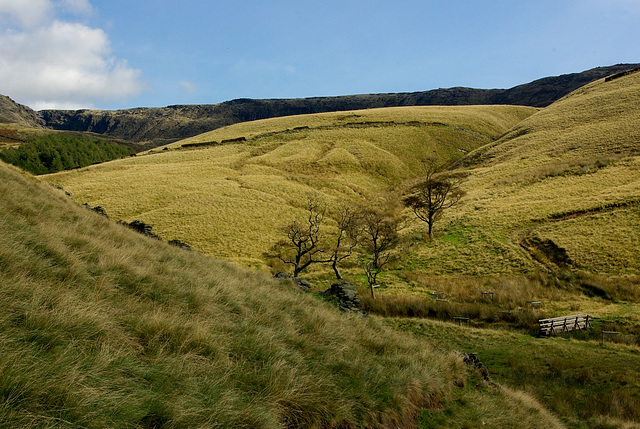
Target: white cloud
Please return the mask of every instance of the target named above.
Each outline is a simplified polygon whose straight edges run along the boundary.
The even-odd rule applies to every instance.
[[[17,26],[0,31],[0,92],[34,108],[47,108],[90,107],[99,101],[113,102],[141,93],[140,71],[129,67],[126,60],[115,58],[112,54],[109,38],[103,30],[78,23],[59,21],[55,15],[56,7],[77,14],[89,14],[93,11],[87,0],[63,0],[55,4],[48,0],[0,0],[0,16]],[[25,8],[22,4],[30,4],[32,8]],[[32,24],[39,21],[37,26]]]
[[[94,105],[85,103],[79,104],[75,102],[64,102],[34,101],[36,102],[30,103],[30,107],[36,111],[43,110],[71,110],[90,109],[94,109]]]
[[[50,0],[0,0],[0,21],[12,25],[16,25],[25,28],[33,28],[45,22],[49,16],[53,13],[53,5]]]

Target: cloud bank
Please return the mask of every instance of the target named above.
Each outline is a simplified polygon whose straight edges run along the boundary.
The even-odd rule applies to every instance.
[[[140,78],[140,71],[129,67],[126,60],[113,57],[109,38],[104,31],[69,19],[61,20],[60,15],[83,17],[92,14],[93,10],[88,0],[0,0],[0,94],[7,95],[37,110],[48,108],[72,109],[93,107],[95,101],[108,102],[123,101],[140,93],[143,88]]]

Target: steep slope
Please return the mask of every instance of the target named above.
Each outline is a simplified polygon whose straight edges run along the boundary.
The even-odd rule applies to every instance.
[[[459,357],[435,351],[425,343],[394,332],[371,319],[350,318],[288,284],[281,283],[142,236],[75,205],[62,194],[0,163],[0,371],[0,421],[6,427],[154,427],[313,428],[415,427],[417,410],[440,407],[467,379]],[[521,398],[508,391],[500,392],[477,386],[473,394],[491,406],[482,419],[500,418],[501,427],[525,427],[541,420],[548,428],[560,425],[540,408],[520,407]]]
[[[7,96],[0,95],[0,124],[10,123],[25,127],[43,127],[44,122],[35,111],[26,106],[20,105]]]
[[[548,239],[567,251],[572,267],[610,274],[640,273],[640,72],[606,82],[602,80],[587,85],[523,121],[498,141],[478,149],[459,161],[457,167],[472,173],[464,187],[469,192],[465,202],[449,219],[456,219],[447,232],[459,238],[467,250],[443,241],[432,244],[427,251],[434,262],[423,267],[428,271],[461,270],[461,250],[467,256],[464,272],[480,273],[519,272],[531,270],[539,261],[527,258],[523,248],[532,251],[527,238]],[[448,261],[449,269],[437,264],[444,260]],[[433,259],[434,252],[441,252],[440,257]],[[487,255],[485,260],[477,255]]]
[[[77,111],[52,110],[39,112],[48,126],[59,130],[88,131],[137,142],[147,142],[156,146],[199,134],[235,123],[268,118],[304,114],[400,106],[447,105],[471,105],[504,104],[543,107],[585,84],[603,77],[640,66],[639,64],[622,64],[612,66],[595,68],[584,72],[544,78],[509,89],[478,89],[458,87],[411,93],[385,94],[369,94],[335,97],[318,97],[302,99],[272,99],[262,100],[240,99],[214,105],[180,105],[161,108],[142,108],[112,111],[81,110]]]
[[[391,188],[422,173],[422,161],[435,156],[442,162],[449,162],[480,146],[488,143],[537,110],[529,107],[501,106],[406,107],[287,117],[238,124],[174,144],[157,153],[44,178],[72,193],[76,201],[103,206],[111,216],[128,221],[139,219],[151,224],[159,235],[167,239],[177,238],[210,255],[262,267],[266,263],[263,255],[280,237],[279,229],[298,216],[304,216],[305,197],[310,193],[318,193],[333,208],[341,201],[374,204]]]

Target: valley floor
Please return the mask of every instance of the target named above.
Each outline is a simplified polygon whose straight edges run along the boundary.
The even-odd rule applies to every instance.
[[[428,339],[443,350],[457,350],[467,353],[475,353],[480,361],[486,366],[492,379],[499,384],[531,394],[569,427],[581,428],[640,427],[640,347],[608,342],[601,343],[593,337],[576,334],[550,338],[540,338],[518,331],[457,326],[452,323],[422,319],[386,318],[384,323],[397,329],[410,332],[419,337]]]

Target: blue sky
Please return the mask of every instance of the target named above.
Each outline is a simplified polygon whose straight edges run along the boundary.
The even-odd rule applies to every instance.
[[[443,87],[464,86],[483,88],[507,88],[542,77],[582,71],[592,67],[640,61],[640,0],[422,0],[370,1],[246,0],[222,1],[214,0],[0,0],[0,93],[34,108],[98,108],[107,109],[178,104],[216,103],[236,98],[286,98],[371,93],[420,91]]]

